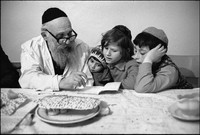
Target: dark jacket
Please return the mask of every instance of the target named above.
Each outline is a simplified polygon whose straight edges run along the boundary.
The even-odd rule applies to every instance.
[[[1,57],[0,55],[1,65],[1,83],[0,87],[3,88],[20,88],[20,86],[18,82],[19,76],[19,74],[10,61],[8,57],[3,50],[0,44],[0,53]]]

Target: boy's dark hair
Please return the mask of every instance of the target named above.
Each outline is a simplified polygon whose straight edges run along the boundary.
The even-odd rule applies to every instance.
[[[162,47],[163,45],[165,49],[168,49],[168,39],[165,33],[162,29],[158,29],[154,27],[149,27],[147,28],[142,32],[137,35],[133,41],[133,42],[135,45],[140,47],[140,48],[144,46],[149,47],[150,50],[154,48],[158,45],[161,44]]]
[[[139,33],[135,38],[133,41],[133,42],[135,45],[141,47],[139,48],[146,46],[144,47],[149,47],[150,50],[154,48],[158,45],[161,44],[161,46],[165,46],[163,47],[167,49],[167,44],[162,41],[154,36],[148,33],[144,32],[141,33]]]
[[[116,44],[122,48],[122,59],[126,61],[130,60],[133,58],[131,57],[133,54],[133,44],[131,40],[131,34],[130,30],[126,27],[122,25],[118,25],[116,26],[112,29],[106,32],[103,36],[101,41],[102,49],[103,49],[109,45],[111,43],[115,43],[113,42],[118,43]]]

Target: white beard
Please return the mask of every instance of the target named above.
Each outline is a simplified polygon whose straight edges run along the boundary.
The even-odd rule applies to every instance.
[[[78,62],[77,57],[74,45],[73,44],[71,45],[72,44],[65,46],[56,46],[50,47],[50,49],[53,59],[60,68],[63,69],[66,67],[67,64],[69,68],[70,67],[79,66],[77,65],[79,61]]]

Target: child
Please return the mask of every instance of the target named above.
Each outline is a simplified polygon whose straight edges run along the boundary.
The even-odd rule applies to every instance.
[[[139,69],[138,75],[136,81],[135,90],[138,92],[145,93],[149,92],[150,93],[157,92],[172,88],[177,89],[182,89],[193,88],[192,85],[187,82],[183,77],[180,72],[178,68],[166,54],[168,45],[168,39],[164,31],[160,29],[158,29],[154,27],[149,27],[137,35],[133,41],[135,46],[135,53],[133,57],[140,64]]]
[[[109,70],[106,64],[105,58],[104,57],[102,53],[101,46],[98,46],[94,48],[91,51],[90,57],[88,59],[88,66],[91,73],[94,79],[94,86],[103,86],[107,83],[109,82],[113,82],[113,80]]]
[[[118,25],[113,28],[105,33],[102,38],[101,43],[103,51],[104,56],[107,64],[111,72],[111,74],[115,82],[121,82],[121,88],[124,89],[134,89],[135,82],[138,70],[138,65],[136,61],[132,58],[133,52],[133,44],[131,41],[131,32],[126,26],[120,25]]]

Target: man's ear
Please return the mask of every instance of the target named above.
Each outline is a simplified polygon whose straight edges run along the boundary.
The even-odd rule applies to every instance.
[[[41,30],[41,34],[45,41],[46,40],[47,42],[47,35],[45,30]]]

